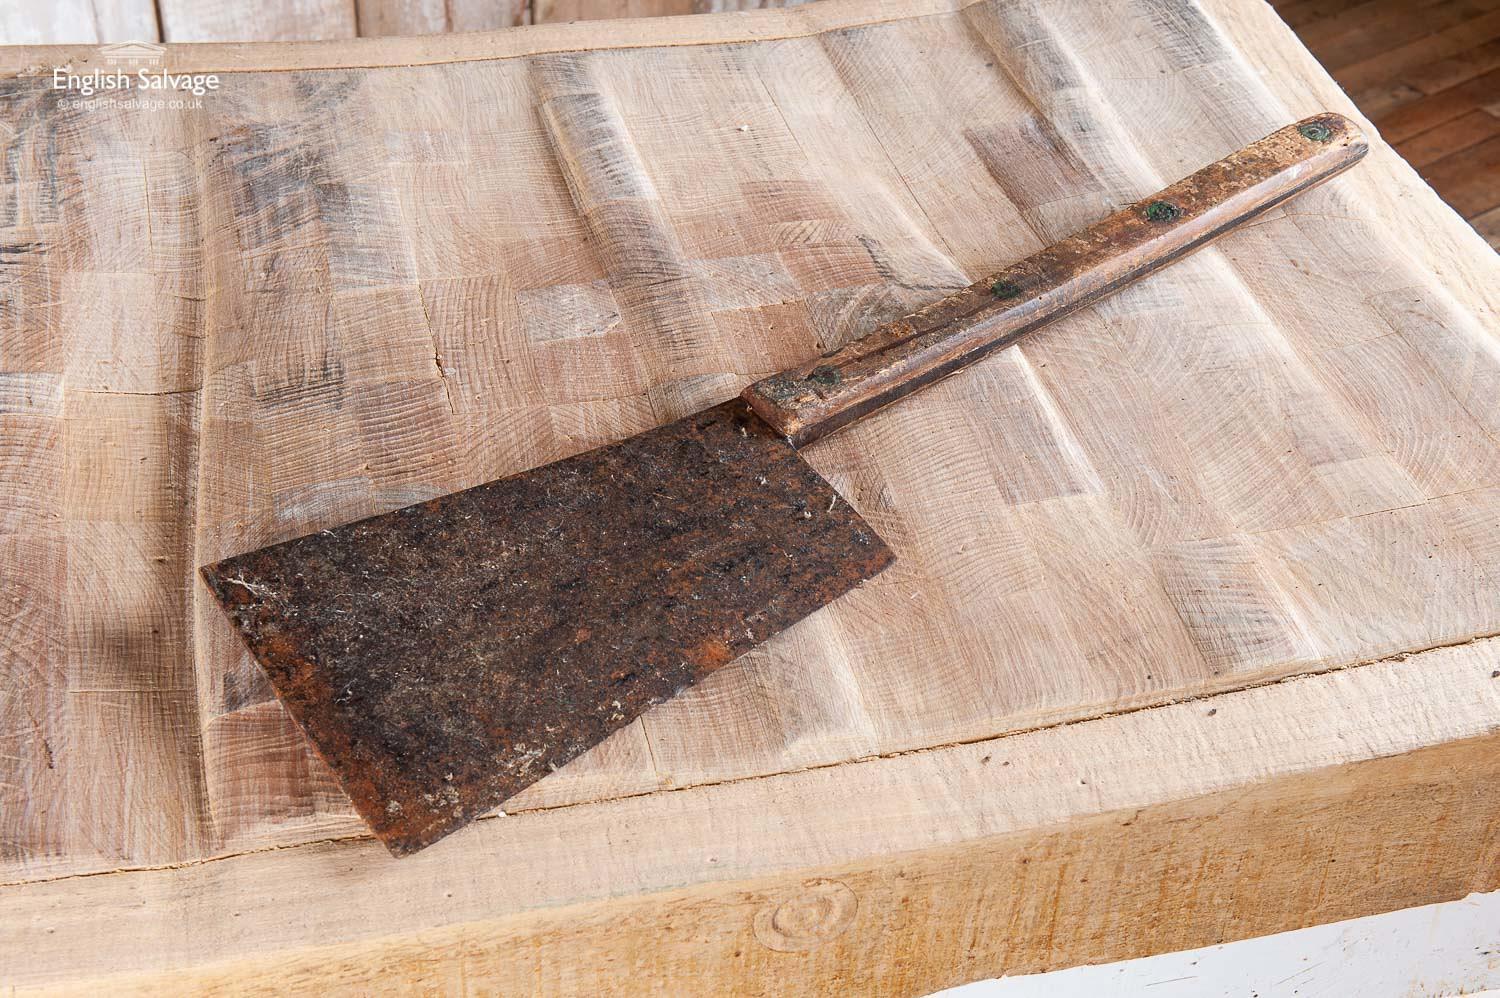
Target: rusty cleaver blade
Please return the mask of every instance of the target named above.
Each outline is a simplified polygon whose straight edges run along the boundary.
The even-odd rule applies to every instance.
[[[1358,129],[1339,115],[1324,113],[1287,127],[1067,239],[808,364],[756,382],[738,398],[624,441],[464,491],[220,561],[201,573],[271,680],[278,696],[340,779],[360,814],[393,854],[421,849],[496,806],[660,703],[884,569],[894,556],[872,529],[797,453],[797,449],[1163,266],[1352,164],[1367,150]]]

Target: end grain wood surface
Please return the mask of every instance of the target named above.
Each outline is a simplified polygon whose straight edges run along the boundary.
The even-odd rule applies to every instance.
[[[1500,107],[1500,13],[1492,0],[1449,0],[1437,4],[1411,0],[1272,0],[1276,10],[1401,153],[1493,246],[1500,247]],[[250,5],[211,0],[13,0],[0,11],[0,44],[114,42],[127,40],[220,41],[322,39],[444,33],[588,19],[671,15],[790,6],[805,0],[417,0],[266,0]]]
[[[0,364],[0,980],[29,986],[128,974],[136,982],[307,984],[320,965],[357,989],[372,966],[444,986],[571,985],[608,970],[653,981],[641,939],[705,983],[861,981],[902,991],[1435,900],[1497,883],[1495,790],[1500,489],[1496,257],[1380,142],[1362,167],[1205,252],[808,451],[809,458],[898,550],[897,567],[631,727],[439,850],[395,866],[369,839],[193,576],[197,564],[530,467],[665,422],[976,278],[1287,122],[1323,108],[1355,112],[1267,7],[1244,1],[835,2],[784,11],[352,43],[170,47],[172,69],[221,72],[224,85],[193,112],[64,108],[47,88],[52,64],[90,68],[90,48],[0,52],[5,153]],[[1015,944],[979,937],[1010,923]]]

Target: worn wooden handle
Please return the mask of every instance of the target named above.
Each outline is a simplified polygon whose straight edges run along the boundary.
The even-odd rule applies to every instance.
[[[743,400],[795,446],[802,446],[954,372],[1051,321],[1072,312],[1172,262],[1279,203],[1355,164],[1369,148],[1359,128],[1339,114],[1323,113],[1284,128],[1076,234],[912,314],[876,328],[870,334],[816,360],[749,385]]]

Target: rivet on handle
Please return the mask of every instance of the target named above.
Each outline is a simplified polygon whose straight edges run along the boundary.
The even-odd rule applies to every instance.
[[[1298,130],[1303,137],[1316,142],[1327,142],[1333,137],[1333,131],[1327,125],[1321,122],[1314,121],[1299,125]]]
[[[809,374],[807,380],[823,385],[831,386],[836,385],[841,381],[841,375],[837,368],[830,365],[820,365]]]
[[[991,287],[991,292],[998,298],[1004,300],[1018,297],[1021,293],[1021,288],[1013,282],[1005,280],[998,280]]]
[[[1182,213],[1178,206],[1170,202],[1158,200],[1150,203],[1145,210],[1145,217],[1152,222],[1169,222],[1174,221],[1180,217]]]

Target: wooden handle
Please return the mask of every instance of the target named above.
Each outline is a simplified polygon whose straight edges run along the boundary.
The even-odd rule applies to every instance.
[[[1352,166],[1368,151],[1366,141],[1355,124],[1335,113],[1323,113],[1286,127],[1082,231],[933,304],[873,330],[870,334],[818,359],[749,385],[741,397],[764,419],[795,446],[803,446],[922,387],[955,372],[1042,325],[1074,311],[1165,266],[1268,209]]]

